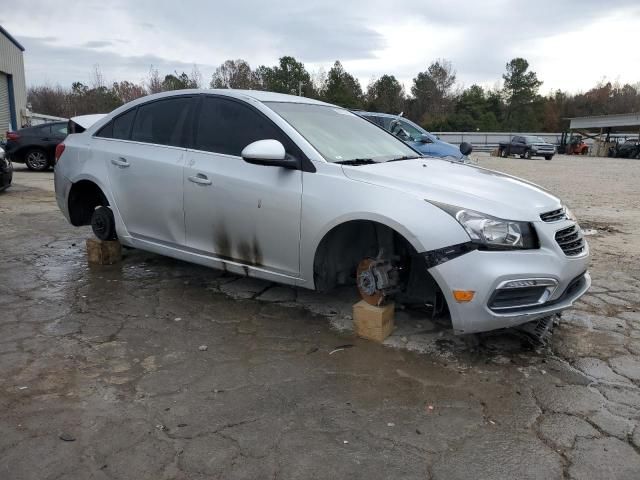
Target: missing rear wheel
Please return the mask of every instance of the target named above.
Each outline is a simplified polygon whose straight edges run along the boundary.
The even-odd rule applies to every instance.
[[[98,239],[105,241],[116,240],[117,238],[113,213],[109,207],[101,206],[94,210],[91,220],[91,225],[93,232]]]

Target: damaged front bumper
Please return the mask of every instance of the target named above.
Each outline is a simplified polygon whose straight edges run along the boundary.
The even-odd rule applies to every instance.
[[[512,327],[558,313],[572,306],[574,302],[587,292],[591,284],[591,278],[587,271],[589,260],[589,251],[585,241],[584,251],[579,256],[566,256],[553,236],[560,227],[543,226],[538,232],[541,242],[539,249],[502,251],[474,250],[461,252],[434,266],[429,265],[429,256],[425,255],[430,272],[442,291],[448,305],[455,334],[472,333]],[[455,297],[454,291],[473,292],[471,300],[461,301]]]

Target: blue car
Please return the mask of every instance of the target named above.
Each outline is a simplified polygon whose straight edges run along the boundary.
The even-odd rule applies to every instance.
[[[356,111],[355,113],[383,128],[389,131],[423,154],[424,155],[435,157],[453,157],[461,161],[467,160],[467,156],[471,151],[471,145],[464,141],[459,147],[443,141],[418,125],[400,115],[394,115],[374,112]]]

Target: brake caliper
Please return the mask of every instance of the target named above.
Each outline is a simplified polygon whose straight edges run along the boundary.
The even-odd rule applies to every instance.
[[[361,261],[357,268],[357,284],[360,295],[366,302],[372,305],[379,306],[383,304],[388,296],[399,290],[399,269],[393,265],[391,261],[381,257],[382,251],[377,259],[367,258]]]

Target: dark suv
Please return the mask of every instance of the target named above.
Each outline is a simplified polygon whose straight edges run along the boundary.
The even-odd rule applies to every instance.
[[[64,140],[68,132],[68,122],[54,122],[21,129],[17,131],[6,133],[7,142],[5,149],[7,157],[16,162],[21,163],[25,163],[29,169],[37,171],[43,171],[54,165],[54,159],[55,149],[58,144]]]

